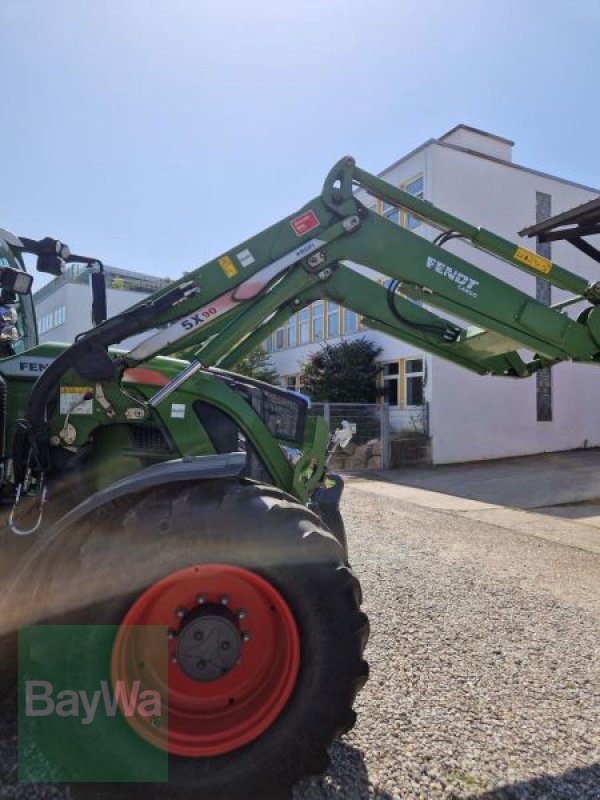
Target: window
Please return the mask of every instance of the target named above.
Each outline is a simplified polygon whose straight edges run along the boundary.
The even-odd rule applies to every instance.
[[[318,301],[313,303],[312,312],[312,341],[321,341],[324,337],[324,305],[323,301]]]
[[[380,378],[380,385],[382,389],[383,402],[387,405],[405,407],[423,406],[424,402],[424,359],[406,359],[399,362],[382,363],[382,370]]]
[[[327,300],[318,300],[290,317],[284,325],[276,330],[271,336],[266,339],[263,346],[267,353],[277,352],[285,349],[338,337],[343,333],[350,334],[366,329],[361,316],[348,309],[344,309],[337,303]]]
[[[407,359],[405,365],[406,406],[419,406],[423,405],[424,399],[424,364],[423,359]]]
[[[310,312],[308,307],[303,309],[299,313],[299,344],[307,344],[310,339]]]
[[[66,317],[66,306],[62,305],[54,309],[40,318],[38,321],[38,333],[41,335],[65,323]]]
[[[328,301],[327,306],[327,338],[333,338],[339,336],[340,330],[339,320],[340,314],[340,308],[338,304]]]
[[[346,334],[355,333],[357,330],[357,316],[355,312],[344,308],[343,323],[344,321],[344,333]]]
[[[282,378],[285,388],[292,391],[299,391],[299,375],[287,375]]]
[[[295,347],[297,343],[296,327],[297,321],[297,315],[295,314],[287,321],[287,347]]]
[[[403,190],[412,195],[421,199],[424,197],[424,183],[423,174],[402,185]],[[404,217],[404,223],[405,227],[411,230],[417,227],[421,224],[421,220],[409,212],[405,212]]]
[[[421,220],[408,211],[397,208],[393,205],[384,201],[376,200],[373,204],[369,205],[368,208],[382,215],[391,221],[397,224],[401,224],[405,227],[411,230],[417,227],[421,224]],[[424,176],[421,174],[401,184],[400,188],[404,191],[420,199],[424,199]]]
[[[396,224],[400,224],[400,210],[396,207],[383,201],[382,204],[382,212],[385,217]]]
[[[399,362],[384,363],[382,373],[383,395],[384,404],[394,406],[399,405]]]

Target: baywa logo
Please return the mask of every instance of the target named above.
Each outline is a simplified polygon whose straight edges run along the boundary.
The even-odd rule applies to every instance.
[[[25,681],[25,717],[45,717],[55,714],[59,717],[77,717],[83,726],[93,723],[100,706],[106,716],[114,717],[120,709],[126,718],[136,715],[147,718],[161,719],[161,697],[157,691],[146,689],[140,690],[140,680],[134,680],[130,687],[124,681],[116,680],[113,693],[107,680],[100,681],[100,688],[90,693],[84,689],[75,690],[65,689],[56,692],[51,682],[42,680],[38,681],[29,680]]]
[[[160,729],[168,739],[168,632],[166,626],[129,626],[131,649],[115,650],[119,628],[115,625],[38,625],[19,628],[19,754],[18,773],[20,782],[164,782],[168,780],[168,752],[151,741],[147,732]]]
[[[437,273],[455,283],[460,291],[465,293],[474,298],[477,298],[478,294],[476,290],[479,285],[479,281],[471,278],[467,275],[432,257],[427,257],[427,268],[432,269]]]

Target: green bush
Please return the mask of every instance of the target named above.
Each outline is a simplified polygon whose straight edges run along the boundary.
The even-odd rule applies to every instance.
[[[375,360],[382,351],[381,347],[363,337],[331,345],[325,344],[304,362],[300,375],[301,389],[315,402],[362,403],[374,403],[376,399],[376,383],[378,368]]]

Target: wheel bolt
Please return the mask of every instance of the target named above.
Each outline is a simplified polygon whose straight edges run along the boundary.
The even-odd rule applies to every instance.
[[[177,663],[177,659],[176,655],[172,655],[171,658],[171,662],[175,664]]]
[[[197,598],[197,604],[201,605],[205,603],[206,601],[206,599],[204,595],[198,595]]]
[[[221,597],[220,601],[222,605],[227,605],[229,602],[229,597],[226,595],[225,595]]]
[[[167,635],[169,640],[172,640],[176,638],[177,634],[176,630],[170,629]]]
[[[237,615],[240,620],[245,619],[246,615],[246,611],[244,609],[240,609],[237,613]]]
[[[186,615],[187,611],[187,609],[183,607],[178,607],[175,612],[177,617],[182,618]]]
[[[241,634],[241,637],[243,641],[248,641],[252,638],[251,637],[250,633],[246,631]]]

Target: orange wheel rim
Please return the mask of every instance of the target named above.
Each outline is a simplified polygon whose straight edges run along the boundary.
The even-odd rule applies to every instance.
[[[256,739],[272,725],[287,703],[295,687],[300,661],[300,646],[297,626],[287,603],[282,596],[269,582],[250,570],[226,564],[209,564],[189,567],[169,575],[151,586],[134,602],[122,622],[112,652],[112,687],[124,682],[126,695],[137,679],[143,688],[157,690],[167,707],[160,719],[129,712],[125,717],[137,734],[158,748],[183,756],[212,756],[230,752]],[[150,636],[150,626],[165,626],[168,631],[166,663],[164,637]]]

